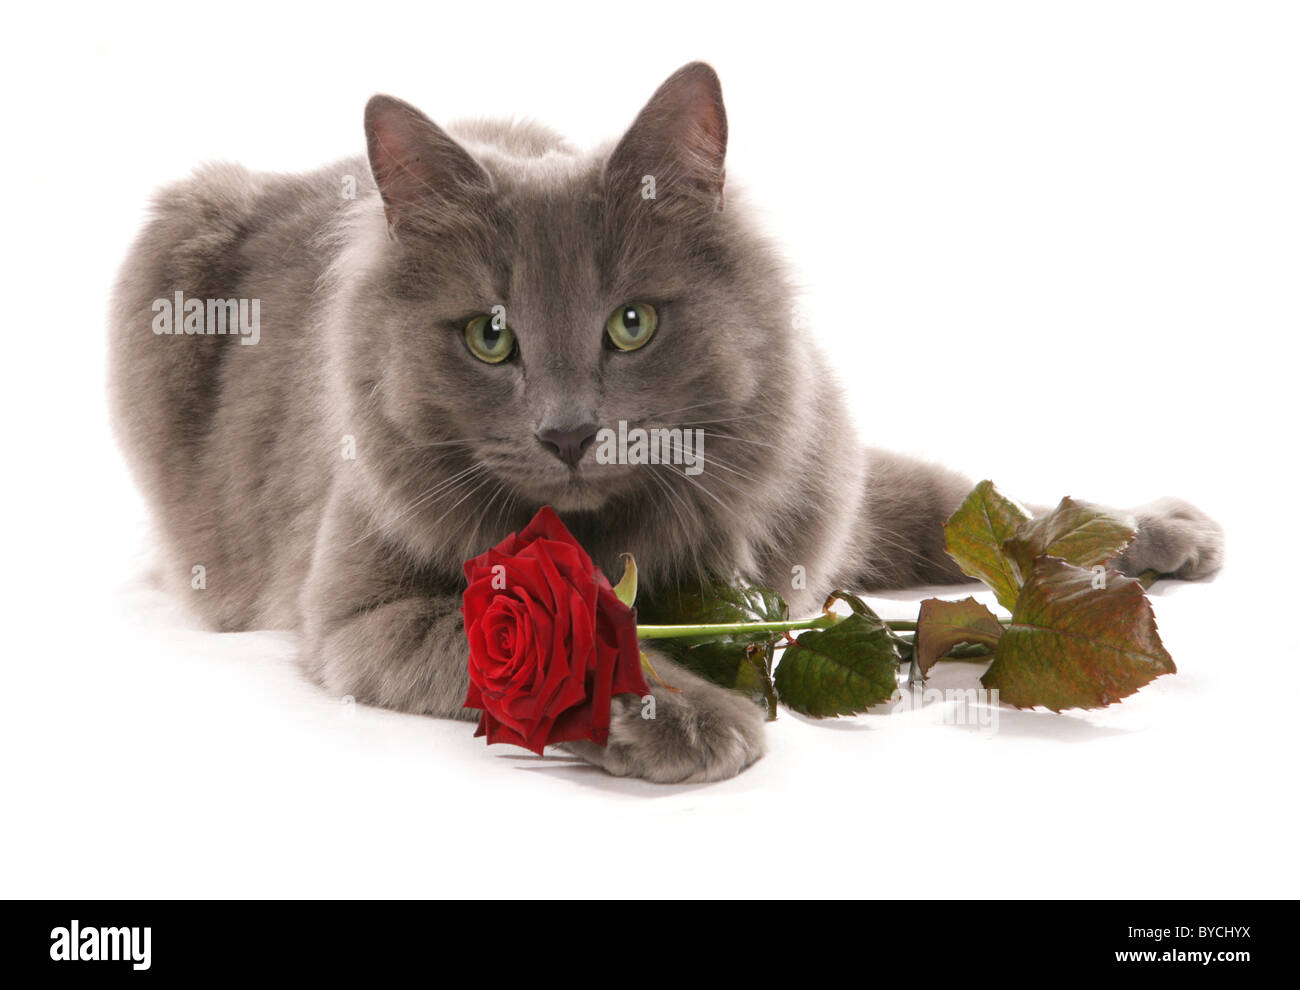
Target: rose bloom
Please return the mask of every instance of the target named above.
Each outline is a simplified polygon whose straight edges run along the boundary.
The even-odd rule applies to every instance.
[[[611,699],[619,693],[650,694],[641,669],[635,609],[621,603],[608,581],[549,506],[543,507],[526,528],[464,565],[467,582],[462,611],[469,647],[469,688],[464,707],[482,710],[477,735],[486,735],[488,743],[510,742],[541,754],[546,744],[585,739],[605,746],[608,737]]]

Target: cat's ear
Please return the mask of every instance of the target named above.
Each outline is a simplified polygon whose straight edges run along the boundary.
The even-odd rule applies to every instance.
[[[722,205],[727,127],[720,82],[714,70],[704,62],[694,62],[681,67],[659,87],[614,150],[607,166],[607,176],[613,181],[634,181],[643,185],[643,198],[657,198],[661,194],[654,188],[674,184],[678,178],[686,179],[686,188],[704,194],[719,210]],[[647,187],[654,195],[646,195]]]
[[[482,194],[492,188],[489,176],[467,151],[415,107],[390,96],[376,95],[369,100],[365,109],[365,128],[370,165],[383,201],[390,228],[397,231],[442,203],[456,202],[468,195]]]

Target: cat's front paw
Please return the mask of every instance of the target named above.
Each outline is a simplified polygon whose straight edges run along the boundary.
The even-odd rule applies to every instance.
[[[764,711],[743,695],[706,682],[656,653],[651,662],[666,683],[678,689],[675,693],[649,678],[654,704],[651,718],[651,705],[629,695],[613,699],[608,745],[602,747],[588,741],[565,743],[561,747],[617,776],[632,776],[660,783],[701,783],[731,778],[755,762],[763,753]]]
[[[1148,570],[1186,580],[1195,580],[1211,576],[1221,568],[1224,555],[1224,533],[1219,524],[1194,506],[1181,499],[1166,497],[1132,510],[1138,526],[1136,540],[1118,559],[1119,569],[1127,574],[1136,575]]]

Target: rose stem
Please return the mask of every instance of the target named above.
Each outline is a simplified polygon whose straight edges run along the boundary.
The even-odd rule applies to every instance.
[[[732,623],[684,625],[638,625],[637,635],[643,639],[682,638],[761,632],[783,632],[796,630],[828,628],[847,617],[837,614],[825,614],[812,618],[774,622]],[[910,631],[916,628],[916,622],[896,621],[886,621],[885,625],[896,631]]]

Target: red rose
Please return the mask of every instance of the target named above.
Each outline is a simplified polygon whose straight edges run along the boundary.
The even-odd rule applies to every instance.
[[[470,686],[464,707],[483,710],[476,735],[486,735],[488,743],[509,742],[541,754],[546,744],[585,739],[604,745],[607,741],[612,696],[623,693],[650,694],[641,669],[635,609],[621,603],[609,582],[548,505],[540,510],[527,527],[463,566],[467,581],[462,610],[469,647]]]

